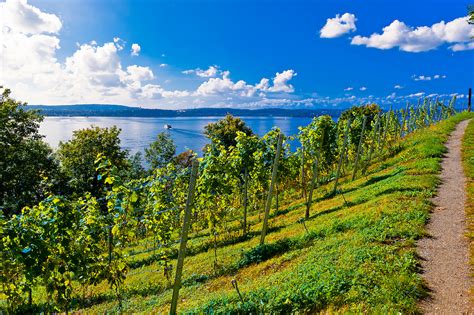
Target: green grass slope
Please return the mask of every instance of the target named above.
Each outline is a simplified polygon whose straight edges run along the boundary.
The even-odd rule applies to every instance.
[[[393,156],[380,159],[368,169],[367,177],[360,177],[352,183],[348,175],[341,180],[342,194],[325,199],[333,184],[317,188],[309,220],[303,225],[300,220],[304,215],[304,201],[298,197],[300,192],[286,192],[279,212],[271,214],[270,229],[265,246],[258,246],[261,227],[261,216],[256,212],[250,215],[251,230],[247,239],[237,238],[240,221],[228,222],[229,227],[235,227],[235,235],[222,235],[216,249],[218,266],[214,265],[214,250],[211,237],[204,232],[192,234],[183,272],[183,281],[178,310],[185,313],[240,313],[337,312],[416,313],[418,300],[426,294],[420,274],[415,241],[425,235],[425,225],[432,207],[430,199],[436,191],[441,158],[445,150],[443,143],[459,121],[474,115],[463,113],[426,129],[410,135],[400,143]],[[163,268],[147,248],[149,239],[130,246],[130,253],[141,253],[130,258],[132,268],[124,284],[122,311],[127,312],[168,313],[171,299],[171,282],[163,275]],[[120,311],[114,294],[105,282],[84,291],[79,286],[71,307],[86,313],[98,313]],[[471,154],[465,168],[472,175],[472,136],[466,141],[465,154]],[[41,290],[35,290],[34,301],[45,301]],[[238,282],[241,298],[231,283],[232,278]],[[473,192],[471,175],[470,190],[471,197]],[[471,121],[469,132],[474,128]]]

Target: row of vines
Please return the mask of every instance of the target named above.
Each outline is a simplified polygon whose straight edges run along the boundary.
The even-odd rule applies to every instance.
[[[65,311],[82,306],[74,303],[78,290],[107,281],[121,303],[121,288],[131,269],[129,245],[140,240],[152,240],[153,259],[161,263],[164,274],[172,280],[172,259],[176,257],[192,168],[170,165],[153,171],[152,175],[138,180],[124,181],[114,166],[103,156],[98,155],[96,165],[103,194],[99,199],[89,194],[73,200],[65,196],[52,195],[33,207],[25,207],[20,214],[8,219],[0,214],[1,252],[0,292],[6,312],[31,310],[42,311]],[[342,193],[338,188],[338,181],[354,179],[365,174],[373,162],[382,159],[396,151],[399,141],[409,133],[454,115],[454,99],[448,104],[427,99],[417,105],[409,105],[404,109],[383,112],[377,105],[355,107],[343,113],[336,122],[329,116],[316,116],[308,126],[300,127],[300,134],[290,137],[282,135],[276,127],[262,137],[238,132],[233,146],[226,146],[217,139],[212,139],[199,162],[194,201],[191,210],[191,228],[193,232],[207,235],[216,248],[218,240],[233,238],[248,238],[251,227],[246,217],[251,213],[261,213],[260,220],[266,221],[265,206],[277,208],[291,195],[306,200],[306,219],[310,217],[313,191],[323,184],[331,184],[327,197]],[[47,302],[40,305],[32,302],[32,291],[41,286],[47,293]],[[295,152],[291,152],[289,142],[296,139],[301,145]],[[212,265],[215,269],[220,268],[216,252]],[[240,227],[229,223],[235,221],[241,222]],[[262,245],[265,236],[262,232]]]

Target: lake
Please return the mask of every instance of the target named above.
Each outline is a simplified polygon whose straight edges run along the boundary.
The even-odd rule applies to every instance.
[[[129,150],[133,153],[141,151],[154,141],[157,134],[164,131],[169,132],[174,140],[177,147],[177,154],[187,149],[191,149],[199,153],[208,140],[203,134],[204,127],[211,122],[216,122],[224,117],[175,117],[169,118],[115,117],[45,117],[39,129],[41,134],[45,136],[45,140],[54,148],[57,148],[60,141],[66,141],[71,139],[74,130],[83,129],[92,125],[102,127],[110,127],[115,125],[122,130],[120,135],[122,147]],[[305,126],[310,123],[311,118],[307,117],[241,117],[252,130],[261,137],[275,126],[279,127],[285,135],[297,135],[299,126]],[[292,141],[291,147],[294,151],[298,145],[297,141]],[[163,129],[165,124],[170,124],[173,128],[169,130]]]

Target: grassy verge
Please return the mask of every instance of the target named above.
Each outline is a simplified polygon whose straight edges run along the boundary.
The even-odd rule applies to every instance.
[[[474,265],[474,119],[471,119],[468,125],[463,138],[462,145],[462,152],[463,164],[465,172],[466,178],[466,191],[467,195],[466,212],[468,219],[468,236],[470,240],[471,265]],[[471,296],[474,296],[474,288],[471,288]]]
[[[183,286],[180,293],[179,311],[187,313],[276,313],[327,311],[331,312],[416,313],[418,300],[426,294],[419,272],[419,264],[415,241],[425,235],[425,225],[432,207],[430,200],[439,182],[440,162],[445,149],[444,143],[458,122],[474,115],[463,113],[424,130],[419,131],[409,136],[400,143],[396,154],[371,166],[366,176],[351,182],[348,177],[342,178],[340,188],[343,194],[327,197],[333,185],[322,186],[316,191],[310,219],[301,224],[305,212],[303,200],[289,194],[279,212],[273,213],[270,220],[270,230],[264,246],[259,246],[259,233],[262,225],[258,212],[248,218],[252,224],[249,237],[235,241],[222,239],[217,246],[218,267],[214,267],[214,248],[209,245],[209,236],[202,232],[192,236],[190,243],[192,249],[186,258],[183,273]],[[130,259],[134,262],[123,288],[123,312],[168,313],[171,297],[170,283],[165,277],[159,260],[150,258],[153,254],[142,243],[130,246],[130,251],[142,253]],[[105,282],[84,291],[78,286],[76,290],[77,298],[73,306],[76,310],[80,308],[86,313],[117,312],[119,307],[114,295]],[[464,153],[471,154],[466,168],[472,172],[472,142],[474,137],[470,137],[465,143],[471,141]],[[34,301],[39,304],[45,301],[44,290],[38,288],[34,293]],[[241,299],[231,284],[232,278],[237,281],[241,294]],[[228,224],[240,226],[237,220]],[[470,191],[472,197],[472,180]]]

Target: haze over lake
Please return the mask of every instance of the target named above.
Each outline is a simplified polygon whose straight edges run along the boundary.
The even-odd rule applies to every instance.
[[[102,127],[110,127],[115,125],[122,130],[120,135],[122,147],[129,150],[133,153],[141,151],[149,145],[155,139],[157,134],[164,131],[169,132],[174,140],[177,147],[177,154],[189,148],[201,154],[202,147],[209,141],[203,134],[204,127],[211,122],[216,122],[224,117],[184,117],[162,118],[122,117],[46,117],[40,127],[40,133],[45,136],[45,140],[54,148],[57,148],[60,141],[66,141],[71,139],[74,130],[87,128],[92,125]],[[299,126],[305,126],[310,123],[311,118],[307,117],[241,117],[246,123],[257,135],[262,136],[275,126],[280,128],[285,135],[297,135]],[[164,124],[171,124],[172,130],[164,130]],[[292,144],[292,150],[296,149],[297,144],[294,140]]]

